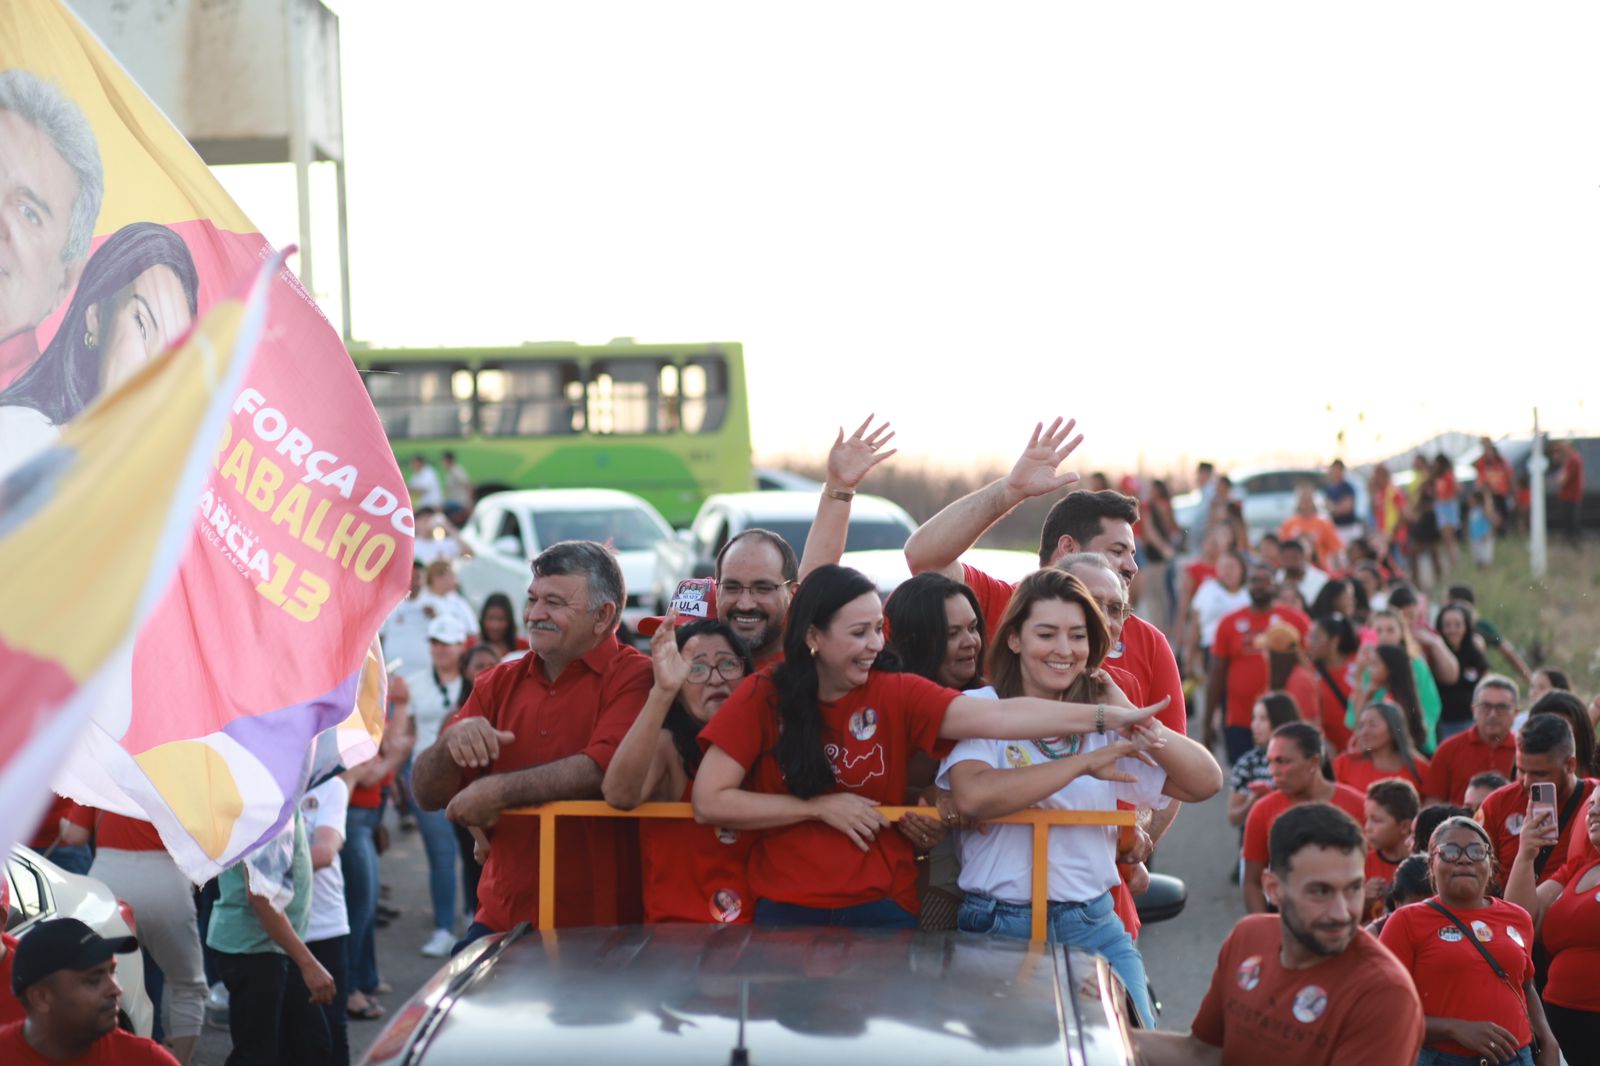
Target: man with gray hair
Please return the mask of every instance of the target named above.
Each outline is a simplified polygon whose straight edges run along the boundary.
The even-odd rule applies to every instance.
[[[620,565],[606,546],[584,540],[553,544],[535,559],[524,619],[531,649],[528,656],[479,673],[467,702],[431,747],[418,756],[413,772],[414,797],[425,810],[444,809],[457,824],[490,831],[490,849],[479,886],[479,910],[459,947],[487,933],[504,931],[539,914],[539,830],[536,818],[498,816],[508,808],[561,800],[600,799],[603,776],[620,741],[643,706],[653,683],[651,659],[614,636],[626,595]],[[625,819],[566,819],[559,832],[555,916],[557,926],[624,924],[641,920],[640,879],[636,824]]]
[[[34,330],[73,290],[85,264],[103,196],[103,172],[94,133],[82,111],[54,86],[26,69],[0,70],[0,206],[0,342],[0,390],[28,369],[39,356]]]
[[[1483,676],[1474,689],[1472,709],[1474,724],[1442,742],[1425,772],[1423,784],[1424,805],[1439,803],[1458,805],[1462,803],[1472,778],[1478,774],[1491,771],[1510,779],[1515,765],[1516,747],[1512,734],[1512,724],[1518,710],[1520,696],[1517,684],[1503,674],[1490,673]]]

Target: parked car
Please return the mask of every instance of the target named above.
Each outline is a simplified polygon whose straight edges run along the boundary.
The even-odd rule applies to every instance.
[[[825,485],[821,482],[790,471],[773,468],[759,468],[755,468],[756,487],[763,491],[791,491],[820,492]]]
[[[1254,534],[1277,531],[1285,520],[1294,513],[1297,487],[1301,481],[1310,481],[1317,488],[1318,510],[1325,515],[1328,511],[1321,491],[1327,480],[1326,470],[1318,468],[1276,468],[1248,471],[1230,475],[1247,528]],[[1182,528],[1191,529],[1200,519],[1200,492],[1192,490],[1173,498],[1174,515]],[[1351,474],[1346,478],[1355,490],[1357,515],[1365,517],[1371,514],[1364,479]],[[1190,544],[1190,550],[1198,550],[1198,545]]]
[[[96,878],[69,873],[27,847],[16,845],[6,859],[4,873],[9,885],[10,906],[4,918],[6,932],[19,938],[38,923],[57,918],[77,918],[105,938],[136,936],[136,916],[127,904],[117,899],[108,887]],[[152,1005],[146,991],[142,961],[138,956],[125,956],[118,959],[117,978],[123,990],[119,1020],[122,1028],[148,1038],[152,1031],[154,1017]]]
[[[689,570],[689,552],[655,508],[637,495],[610,489],[552,489],[548,490],[511,490],[487,495],[479,500],[459,539],[472,554],[458,565],[460,591],[476,608],[493,592],[506,593],[517,606],[524,603],[531,578],[530,561],[551,544],[572,539],[609,542],[616,551],[626,582],[627,600],[622,613],[622,639],[631,639],[643,617],[656,613],[656,599],[663,582],[658,570],[667,566],[674,575]]]
[[[668,579],[657,590],[657,602],[663,608],[681,577],[713,575],[715,558],[727,541],[749,528],[765,528],[783,537],[801,557],[817,510],[818,491],[769,491],[714,495],[706,500],[689,529],[679,533],[679,542],[687,545],[693,558],[688,569],[675,572],[668,567],[658,567],[657,573]],[[860,494],[852,502],[850,524],[841,564],[860,570],[875,582],[882,597],[887,597],[899,583],[911,576],[903,555],[904,544],[918,525],[902,507],[882,497]],[[960,558],[1003,580],[1016,581],[1039,567],[1035,553],[990,549],[972,549]]]
[[[769,1066],[793,1063],[963,1064],[994,1055],[1015,1063],[1127,1064],[1133,1061],[1125,991],[1103,958],[1083,951],[982,935],[865,929],[682,925],[576,928],[538,934],[525,925],[475,943],[442,968],[393,1018],[362,1061],[369,1066],[486,1066],[529,1062],[649,1062],[656,1065],[754,1062]]]

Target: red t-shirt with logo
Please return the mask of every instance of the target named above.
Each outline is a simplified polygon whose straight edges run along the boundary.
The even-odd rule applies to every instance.
[[[1170,645],[1160,630],[1146,621],[1130,615],[1124,623],[1120,645],[1112,649],[1106,660],[1107,666],[1116,666],[1138,678],[1143,688],[1143,700],[1152,702],[1168,697],[1169,703],[1156,717],[1170,729],[1187,735],[1187,715],[1180,674]],[[979,603],[990,642],[1016,587],[963,563],[963,580],[973,591]],[[1127,693],[1136,706],[1145,704]]]
[[[754,905],[747,878],[748,855],[760,831],[746,830],[734,831],[697,823],[687,819],[643,819],[639,828],[642,858],[644,921],[745,924],[753,921]],[[693,780],[687,784],[681,801],[690,802]]]
[[[1475,724],[1439,744],[1430,761],[1429,769],[1424,778],[1423,797],[1441,797],[1450,804],[1461,805],[1472,778],[1480,773],[1492,771],[1509,778],[1513,776],[1516,752],[1515,739],[1508,733],[1497,745],[1491,746],[1482,738]]]
[[[1212,647],[1213,658],[1227,662],[1226,685],[1226,725],[1249,728],[1254,702],[1268,690],[1269,672],[1266,651],[1258,645],[1258,639],[1275,622],[1287,623],[1295,628],[1303,640],[1310,626],[1310,620],[1297,609],[1276,604],[1263,612],[1247,606],[1222,617]]]
[[[823,744],[837,781],[837,791],[853,792],[879,805],[904,804],[908,761],[916,750],[933,755],[947,708],[961,694],[912,674],[874,671],[866,683],[833,702],[819,701]],[[845,907],[887,898],[914,914],[919,911],[914,850],[903,835],[891,829],[879,832],[868,851],[862,852],[846,835],[818,820],[763,831],[752,846],[748,882],[755,898],[819,908]],[[764,671],[741,683],[699,735],[701,746],[720,748],[748,771],[743,788],[767,794],[790,794],[773,753],[778,737],[777,696],[771,673]]]
[[[20,1021],[26,1016],[21,1002],[12,992],[12,965],[18,939],[8,934],[0,933],[0,941],[4,948],[4,957],[0,959],[0,1027],[15,1021]]]
[[[1371,935],[1359,930],[1347,950],[1308,968],[1287,970],[1281,963],[1282,925],[1278,915],[1249,915],[1239,921],[1221,947],[1211,983],[1191,1026],[1194,1038],[1222,1050],[1223,1063],[1325,1066],[1358,1062],[1372,1066],[1408,1066],[1415,1061],[1424,1036],[1424,1015],[1410,975]]]
[[[178,1060],[154,1041],[116,1029],[95,1041],[84,1055],[68,1060],[48,1059],[36,1053],[23,1035],[23,1023],[19,1021],[0,1027],[0,1061],[9,1066],[178,1066]]]
[[[1502,967],[1516,990],[1499,980],[1475,947],[1450,919],[1425,902],[1406,905],[1389,916],[1380,939],[1412,976],[1426,1016],[1495,1022],[1511,1032],[1520,1048],[1533,1039],[1522,995],[1523,983],[1533,976],[1533,926],[1527,911],[1513,903],[1490,897],[1488,906],[1453,911]],[[1444,1039],[1428,1046],[1453,1054],[1466,1056],[1475,1054],[1461,1045]]]
[[[1509,871],[1516,857],[1520,842],[1520,836],[1529,802],[1529,789],[1522,781],[1513,781],[1488,795],[1478,813],[1477,819],[1490,835],[1501,870]],[[1538,879],[1540,883],[1552,879],[1569,855],[1575,825],[1578,833],[1586,833],[1582,816],[1584,806],[1597,784],[1593,779],[1579,779],[1581,798],[1572,815],[1561,827],[1556,844]],[[1558,819],[1563,805],[1558,803]]]
[[[1282,813],[1297,804],[1287,793],[1274,789],[1252,805],[1247,816],[1242,855],[1247,862],[1267,863],[1269,851],[1268,846],[1271,826]],[[1359,826],[1365,818],[1365,796],[1344,785],[1335,783],[1333,795],[1326,801],[1350,814]]]
[[[512,732],[516,739],[500,746],[498,757],[486,770],[462,770],[464,785],[486,774],[528,769],[579,754],[592,758],[603,774],[620,742],[645,702],[653,679],[650,658],[611,637],[566,667],[552,683],[536,653],[494,667],[480,674],[465,705],[450,722],[481,716],[497,729]],[[626,924],[642,916],[637,827],[633,819],[562,818],[558,824],[555,920],[557,927]],[[492,847],[479,884],[477,921],[498,932],[538,916],[539,820],[529,816],[503,816],[490,832]]]
[[[1572,872],[1569,879],[1563,879],[1564,892],[1546,909],[1540,929],[1540,938],[1550,958],[1547,983],[1541,995],[1545,1001],[1574,1010],[1600,1012],[1600,948],[1600,883],[1593,883],[1580,892],[1575,889],[1586,875],[1600,866],[1600,855]]]

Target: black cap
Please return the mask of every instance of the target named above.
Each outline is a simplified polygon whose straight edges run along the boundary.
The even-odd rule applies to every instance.
[[[62,970],[87,970],[104,963],[114,955],[137,951],[139,946],[134,936],[106,939],[78,919],[65,918],[41,922],[22,937],[13,953],[12,992],[21,1000],[26,989],[40,980]]]

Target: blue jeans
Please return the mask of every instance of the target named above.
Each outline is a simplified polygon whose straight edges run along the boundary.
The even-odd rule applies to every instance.
[[[429,869],[429,883],[434,928],[453,932],[455,924],[456,865],[459,853],[454,827],[443,811],[419,811],[417,813],[417,822],[424,843]]]
[[[1415,1066],[1478,1066],[1482,1059],[1477,1056],[1464,1056],[1425,1047],[1420,1050]],[[1501,1066],[1533,1066],[1534,1061],[1531,1044],[1519,1049],[1514,1058],[1502,1061]]]
[[[478,921],[472,921],[461,939],[456,942],[451,951],[451,957],[455,956],[477,940],[487,936],[495,934],[499,932]]]
[[[1153,1029],[1156,1023],[1143,960],[1122,922],[1116,915],[1110,891],[1086,903],[1050,901],[1047,912],[1047,938],[1050,942],[1080,947],[1103,955],[1126,987],[1145,1027]],[[963,931],[1024,939],[1031,937],[1031,904],[1004,902],[979,893],[968,893],[957,912],[957,928]]]
[[[350,931],[347,943],[350,987],[365,994],[373,992],[379,983],[375,954],[376,909],[380,893],[379,862],[374,834],[381,817],[381,810],[352,807],[347,811],[347,836],[341,854]]]
[[[815,908],[763,899],[757,899],[754,917],[756,924],[780,926],[825,926],[900,929],[917,929],[917,917],[887,898],[861,904],[836,908]]]
[[[1224,725],[1224,739],[1227,758],[1230,766],[1235,763],[1256,745],[1250,727]]]
[[[73,846],[59,844],[43,853],[46,858],[67,872],[80,875],[87,875],[93,863],[94,854],[87,845]]]

